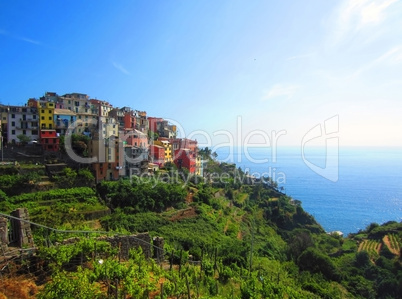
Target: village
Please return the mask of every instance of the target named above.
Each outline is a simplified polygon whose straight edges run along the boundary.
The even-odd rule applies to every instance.
[[[166,166],[171,166],[186,170],[191,174],[203,176],[203,168],[196,141],[185,138],[177,138],[177,126],[160,117],[148,117],[146,111],[140,111],[127,107],[118,108],[106,101],[91,98],[86,94],[77,93],[65,94],[61,96],[54,92],[46,92],[41,98],[30,98],[24,106],[0,105],[1,141],[1,159],[3,163],[18,159],[16,154],[20,152],[22,157],[46,156],[51,157],[67,157],[71,163],[86,164],[92,171],[97,182],[104,180],[117,180],[123,177],[153,173]]]

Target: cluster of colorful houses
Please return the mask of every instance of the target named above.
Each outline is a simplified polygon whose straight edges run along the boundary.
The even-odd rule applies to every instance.
[[[73,93],[60,96],[53,92],[46,92],[43,97],[29,99],[24,106],[0,105],[1,121],[2,146],[17,144],[23,139],[39,146],[47,153],[60,151],[60,141],[63,135],[65,140],[69,140],[68,136],[75,134],[89,136],[90,140],[86,152],[86,159],[92,168],[97,180],[116,180],[123,176],[137,175],[154,171],[164,167],[168,164],[175,164],[179,169],[186,168],[191,174],[202,175],[202,164],[198,152],[197,141],[184,138],[177,138],[177,127],[160,117],[147,117],[147,113],[126,107],[121,108],[113,107],[109,102],[96,99],[91,99],[87,94]]]

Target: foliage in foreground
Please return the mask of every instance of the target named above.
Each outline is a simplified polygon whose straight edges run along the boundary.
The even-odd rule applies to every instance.
[[[41,247],[40,256],[45,262],[51,277],[39,298],[103,298],[125,294],[134,298],[152,297],[156,298],[165,297],[190,297],[209,298],[402,298],[402,268],[401,257],[402,223],[390,222],[383,225],[372,224],[363,230],[346,238],[326,234],[312,216],[303,210],[300,203],[279,192],[270,184],[258,183],[253,185],[239,184],[232,176],[225,181],[214,183],[189,179],[190,186],[155,181],[144,183],[124,181],[104,182],[98,185],[96,191],[90,188],[76,188],[12,196],[6,192],[0,193],[3,203],[26,205],[34,215],[35,209],[47,205],[65,217],[59,217],[60,223],[71,220],[74,214],[69,208],[83,204],[106,206],[113,212],[100,220],[103,229],[118,232],[132,233],[148,231],[151,236],[162,236],[165,240],[165,263],[162,267],[151,260],[144,259],[140,251],[132,251],[130,260],[119,262],[117,249],[91,240],[81,241],[77,244],[54,247]],[[46,244],[41,237],[42,231],[37,230],[34,237]],[[226,164],[221,166],[235,173],[235,167]],[[74,177],[74,173],[67,173],[66,179]],[[212,167],[219,170],[219,164]]]

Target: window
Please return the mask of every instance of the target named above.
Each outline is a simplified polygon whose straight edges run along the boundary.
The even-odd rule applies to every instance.
[[[32,135],[38,135],[38,131],[36,130],[32,130]]]
[[[12,130],[11,132],[14,136],[15,134],[15,130]]]
[[[41,118],[41,120],[44,120],[45,119],[43,115]]]
[[[26,135],[26,130],[23,130],[22,133],[24,135]]]
[[[14,121],[10,123],[12,124],[10,125],[15,126],[15,122]]]
[[[45,112],[42,108],[41,113],[45,113]]]
[[[22,112],[27,112],[27,109],[26,108],[22,108]]]
[[[11,114],[11,118],[15,118],[15,114]]]
[[[49,120],[52,120],[52,118],[53,117],[49,116]]]
[[[53,110],[48,110],[51,115],[52,111]]]
[[[36,119],[36,115],[33,115],[33,119]]]

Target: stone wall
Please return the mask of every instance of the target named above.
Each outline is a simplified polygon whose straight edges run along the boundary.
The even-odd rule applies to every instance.
[[[141,233],[141,234],[126,236],[112,236],[114,237],[104,236],[97,239],[100,240],[109,242],[112,246],[120,249],[120,255],[122,259],[129,259],[129,252],[131,249],[141,247],[145,257],[150,258],[155,257],[159,262],[163,260],[164,250],[164,239],[160,237],[156,237],[152,240],[148,233]],[[31,232],[30,223],[29,223],[15,219],[10,220],[0,216],[0,255],[5,254],[11,246],[22,248],[23,247],[34,247],[33,237]],[[29,220],[29,214],[26,208],[20,208],[10,213],[14,217]],[[70,239],[63,241],[62,244],[70,244],[78,241],[80,238],[70,238]],[[11,221],[11,235],[8,229],[8,221]]]
[[[163,260],[164,254],[164,239],[161,237],[155,237],[153,238],[154,252],[153,257],[159,261]]]
[[[33,237],[31,231],[30,223],[24,221],[20,221],[12,218],[11,222],[12,228],[13,240],[9,241],[14,241],[14,245],[21,248],[26,246],[31,248],[34,244]],[[11,213],[12,216],[26,220],[29,220],[29,214],[27,208],[19,208]]]
[[[0,254],[4,254],[8,249],[9,240],[8,239],[8,219],[3,217],[0,217]]]
[[[124,236],[102,237],[98,240],[103,240],[109,242],[114,247],[120,248],[121,258],[125,259],[129,259],[129,253],[130,249],[141,247],[146,258],[152,258],[152,250],[151,239],[148,233],[144,233],[136,235],[128,236]]]
[[[9,219],[5,217],[0,217],[0,254],[4,255],[9,250],[13,247],[23,248],[24,247],[33,247],[34,243],[30,225],[31,224],[27,222],[14,219]],[[26,208],[19,208],[11,213],[11,216],[19,218],[25,220],[29,220],[29,214]],[[11,225],[9,227],[9,221]]]

